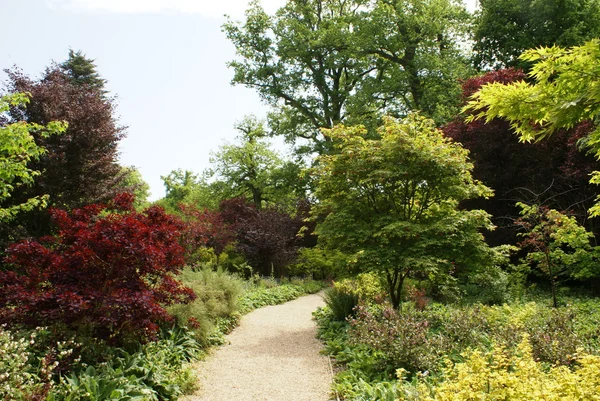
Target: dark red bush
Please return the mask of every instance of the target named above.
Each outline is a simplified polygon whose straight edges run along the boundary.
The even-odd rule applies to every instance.
[[[184,287],[174,277],[184,264],[183,249],[179,241],[182,222],[175,217],[167,215],[162,208],[152,207],[139,214],[132,208],[133,196],[128,193],[117,196],[109,205],[93,205],[67,212],[59,209],[51,209],[52,218],[57,227],[57,235],[36,240],[27,240],[16,243],[9,247],[5,265],[0,273],[0,321],[34,326],[61,323],[75,330],[90,330],[94,336],[119,343],[132,336],[146,338],[155,334],[159,324],[170,321],[171,317],[163,307],[172,303],[192,300],[195,296],[191,289]]]

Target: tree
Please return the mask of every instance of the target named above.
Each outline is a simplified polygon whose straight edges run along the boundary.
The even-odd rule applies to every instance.
[[[493,83],[483,86],[466,106],[464,110],[473,113],[466,118],[468,122],[484,117],[487,123],[496,118],[502,118],[508,120],[512,128],[523,142],[539,141],[552,135],[564,128],[569,129],[586,120],[593,121],[594,127],[590,133],[579,142],[589,147],[596,157],[600,157],[600,128],[595,120],[600,114],[600,40],[592,40],[584,45],[566,49],[556,47],[528,50],[521,56],[522,60],[534,63],[529,75],[534,82],[519,81],[508,85]],[[600,215],[600,204],[596,203],[590,210],[592,216]],[[600,184],[600,173],[595,171],[590,182]]]
[[[442,120],[457,100],[447,98],[460,92],[456,80],[466,63],[461,61],[459,38],[467,25],[468,15],[462,7],[449,0],[426,2],[414,0],[308,0],[290,0],[273,16],[268,16],[256,1],[252,2],[243,25],[229,21],[222,27],[236,48],[238,59],[228,64],[234,71],[233,83],[256,89],[262,98],[273,107],[269,124],[276,134],[284,135],[291,142],[301,139],[309,141],[308,150],[326,154],[332,147],[330,138],[321,134],[320,128],[331,128],[337,124],[362,122],[368,124],[378,121],[382,111],[404,115],[410,110],[420,109]]]
[[[223,145],[210,159],[212,166],[209,173],[212,179],[222,182],[225,193],[221,194],[222,199],[241,197],[248,197],[256,207],[260,209],[265,205],[293,203],[299,198],[305,197],[304,187],[297,184],[302,181],[300,175],[300,167],[293,163],[284,161],[278,154],[270,149],[270,145],[264,138],[266,134],[262,123],[252,117],[247,117],[235,127],[241,132],[238,138],[239,144],[231,145]]]
[[[530,264],[550,280],[554,307],[558,307],[557,298],[557,287],[559,283],[567,278],[584,279],[595,277],[598,275],[597,261],[593,260],[590,241],[594,236],[581,227],[574,218],[565,215],[553,209],[536,205],[529,205],[518,203],[522,216],[516,223],[525,231],[520,234],[523,239],[518,245],[529,251],[524,259],[525,263]]]
[[[150,188],[149,183],[145,182],[139,170],[133,166],[126,167],[122,167],[122,171],[124,176],[122,180],[118,185],[124,192],[128,192],[134,194],[134,208],[139,211],[149,205],[148,198],[150,195]]]
[[[31,185],[40,172],[30,168],[29,163],[44,154],[45,149],[36,144],[32,133],[36,132],[40,137],[47,137],[64,132],[66,128],[66,124],[59,122],[50,122],[45,126],[33,123],[28,123],[23,121],[6,124],[0,121],[0,161],[1,165],[0,174],[0,202],[9,200],[18,187]],[[11,204],[5,207],[0,207],[0,222],[4,223],[9,222],[19,213],[45,207],[49,197],[45,195],[36,195]],[[29,97],[21,92],[0,97],[0,115],[8,111],[10,107],[16,107],[29,103]]]
[[[380,139],[365,139],[366,130],[362,127],[337,127],[326,134],[336,139],[336,153],[320,157],[314,172],[316,176],[316,196],[319,200],[314,209],[313,217],[324,216],[323,220],[318,222],[315,232],[326,246],[353,255],[361,269],[375,271],[385,278],[393,306],[399,308],[404,280],[410,275],[419,274],[425,277],[447,276],[451,270],[473,268],[489,250],[478,230],[491,227],[487,214],[480,210],[463,210],[458,207],[459,202],[476,197],[493,195],[491,190],[471,177],[472,164],[468,162],[466,150],[444,137],[442,133],[434,128],[432,121],[416,115],[411,115],[402,121],[386,118],[384,124],[379,130]]]
[[[104,89],[107,80],[102,79],[97,71],[94,62],[95,60],[88,59],[80,50],[75,52],[70,48],[68,59],[60,65],[60,67],[70,79],[73,84],[80,86],[86,85],[100,93],[104,94],[108,93]]]
[[[60,323],[73,330],[89,330],[95,337],[122,344],[130,340],[155,336],[160,324],[173,320],[164,307],[174,303],[184,303],[193,299],[195,294],[174,278],[184,265],[183,250],[179,242],[181,222],[157,207],[149,208],[142,213],[134,212],[132,194],[118,195],[109,205],[91,205],[69,212],[58,209],[51,209],[52,218],[57,226],[57,235],[36,240],[25,240],[12,245],[0,274],[0,321],[13,324],[21,324],[31,327]]]
[[[480,0],[480,9],[476,22],[474,34],[475,43],[474,48],[474,63],[481,68],[529,67],[526,60],[519,59],[519,55],[528,49],[556,45],[566,47],[581,45],[587,40],[600,36],[600,1],[593,0]]]
[[[256,272],[262,275],[273,275],[280,278],[284,275],[286,267],[295,261],[302,239],[298,234],[303,224],[304,215],[298,214],[294,217],[274,207],[259,209],[253,204],[242,198],[235,198],[221,201],[220,210],[221,219],[235,234],[235,247],[246,259]]]
[[[33,133],[37,145],[43,147],[48,151],[37,160],[30,161],[29,168],[42,172],[31,186],[20,188],[11,200],[15,202],[44,194],[49,195],[49,204],[56,207],[73,208],[109,199],[119,190],[119,182],[122,178],[121,166],[117,162],[119,141],[124,137],[124,128],[118,126],[114,114],[114,104],[103,96],[99,91],[87,85],[76,85],[57,65],[47,69],[43,78],[38,81],[32,80],[17,70],[7,71],[9,79],[8,89],[10,93],[19,92],[27,92],[31,94],[30,102],[26,106],[10,109],[9,122],[20,121],[44,125],[51,121],[60,120],[68,122],[68,127],[63,135],[46,137]],[[45,214],[29,213],[19,218],[19,223],[26,226],[30,234],[47,234],[50,224]]]
[[[497,245],[509,243],[515,244],[517,240],[514,222],[519,216],[519,209],[515,206],[515,202],[538,203],[559,210],[567,210],[575,216],[580,223],[593,228],[593,219],[588,219],[587,211],[592,205],[598,190],[596,186],[589,184],[589,174],[600,166],[592,156],[581,151],[577,141],[589,134],[593,126],[589,123],[582,123],[570,130],[562,129],[546,141],[535,143],[521,143],[507,121],[497,118],[490,121],[477,120],[466,123],[462,115],[442,128],[444,133],[461,144],[470,151],[469,155],[474,163],[473,176],[495,190],[495,196],[490,199],[479,199],[468,201],[466,206],[476,208],[482,208],[493,216],[492,221],[498,228],[490,233],[485,233],[488,243]],[[522,80],[527,76],[519,70],[507,69],[490,72],[467,80],[463,83],[463,98],[465,103],[470,96],[486,84],[494,82],[508,84]]]

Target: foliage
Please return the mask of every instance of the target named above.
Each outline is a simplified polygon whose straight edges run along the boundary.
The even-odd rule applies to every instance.
[[[419,274],[423,277],[448,276],[455,265],[464,271],[480,265],[490,252],[478,230],[491,227],[486,213],[479,210],[470,211],[457,208],[459,202],[471,198],[491,195],[491,191],[471,177],[472,164],[467,161],[467,151],[443,137],[442,133],[434,128],[431,121],[411,114],[407,119],[400,121],[388,118],[379,131],[381,138],[376,140],[366,139],[364,128],[340,126],[326,133],[337,141],[335,154],[321,157],[314,171],[316,179],[316,197],[320,200],[313,212],[313,216],[327,216],[319,222],[315,231],[324,245],[351,255],[360,269],[376,271],[386,280],[388,292],[395,307],[399,307],[403,282],[410,275]]]
[[[81,50],[75,51],[69,48],[69,55],[66,61],[60,64],[60,67],[75,85],[82,86],[88,86],[102,94],[108,93],[104,89],[107,80],[102,79],[97,71],[93,60],[89,59]]]
[[[522,218],[516,222],[525,230],[521,234],[522,240],[519,245],[529,251],[525,257],[525,262],[539,271],[550,281],[552,290],[554,307],[557,307],[557,287],[559,283],[567,278],[578,279],[596,277],[599,273],[591,254],[592,248],[590,242],[594,236],[577,223],[574,218],[565,215],[555,210],[535,205],[530,206],[521,203],[517,204],[522,210]]]
[[[269,288],[259,286],[250,288],[244,292],[239,300],[240,309],[240,313],[245,314],[253,310],[264,306],[281,304],[292,300],[306,294],[316,292],[323,288],[324,285],[311,280],[297,281],[294,283],[286,283]]]
[[[57,122],[49,122],[45,127],[39,124],[20,121],[7,124],[0,120],[0,155],[2,163],[2,168],[0,174],[0,201],[5,202],[10,199],[18,187],[31,185],[36,177],[42,173],[31,168],[30,164],[31,160],[37,160],[47,151],[36,144],[33,133],[44,138],[64,132],[67,126],[63,123]],[[0,222],[7,222],[11,220],[19,213],[46,206],[48,199],[48,195],[40,194],[4,207],[0,206]],[[4,113],[12,107],[25,106],[29,101],[27,94],[15,93],[0,97],[0,114]]]
[[[355,307],[358,305],[359,299],[358,295],[345,289],[335,286],[326,290],[324,297],[325,302],[331,312],[333,319],[339,321],[345,321],[349,316],[353,316]]]
[[[3,321],[33,326],[61,323],[78,330],[89,330],[95,336],[117,342],[150,337],[156,333],[159,323],[171,321],[163,305],[194,299],[191,290],[184,287],[173,277],[183,266],[183,250],[178,241],[181,223],[156,206],[141,213],[135,212],[132,207],[133,200],[131,194],[121,194],[109,205],[96,204],[68,212],[53,208],[51,212],[57,228],[57,235],[36,240],[26,240],[10,246],[5,267],[0,273],[0,316]]]
[[[305,194],[302,185],[297,184],[303,180],[299,175],[300,167],[291,162],[287,162],[278,154],[270,149],[270,145],[265,139],[266,133],[262,122],[253,117],[246,117],[242,122],[238,123],[236,127],[240,134],[237,139],[239,144],[229,144],[221,146],[218,152],[212,154],[211,161],[212,166],[208,176],[221,182],[223,187],[227,189],[226,193],[222,194],[222,198],[246,197],[259,209],[266,205],[292,203],[298,198],[304,198]],[[291,175],[285,170],[290,170]]]
[[[352,278],[347,278],[337,282],[334,282],[334,288],[348,293],[355,294],[361,300],[365,302],[370,302],[382,297],[385,293],[385,285],[381,281],[379,276],[372,272],[364,272],[366,273],[361,273]]]
[[[600,40],[592,40],[583,45],[567,49],[554,46],[550,48],[541,48],[527,51],[520,56],[522,60],[534,63],[529,75],[534,80],[533,84],[521,81],[506,85],[494,83],[483,86],[472,98],[464,110],[473,112],[468,121],[485,117],[487,122],[495,118],[503,118],[509,121],[511,126],[522,141],[541,140],[555,133],[562,128],[571,128],[582,121],[589,120],[594,122],[594,128],[583,140],[584,144],[590,147],[596,156],[600,156],[600,131],[595,122],[600,112],[599,101],[600,93],[598,81],[600,66]],[[598,214],[599,207],[595,205],[590,211],[592,215]],[[600,174],[594,173],[591,182],[595,184]]]
[[[287,266],[294,262],[299,248],[302,243],[302,238],[297,235],[303,224],[303,216],[292,217],[283,211],[275,208],[259,209],[242,198],[236,198],[221,202],[220,209],[221,218],[228,225],[235,234],[236,248],[245,258],[257,273],[265,276],[272,275],[279,277],[283,276]]]
[[[166,308],[177,320],[180,325],[187,325],[199,343],[204,346],[220,342],[222,335],[220,324],[236,318],[238,313],[238,300],[242,293],[243,285],[241,280],[225,272],[219,270],[215,271],[209,268],[204,268],[200,270],[193,270],[186,267],[178,278],[185,286],[192,289],[196,295],[196,300],[186,304],[176,304]]]
[[[419,386],[419,399],[431,401],[487,399],[550,400],[576,399],[581,400],[594,400],[597,395],[597,390],[600,385],[600,357],[586,354],[577,355],[578,363],[573,370],[563,366],[555,366],[547,370],[533,358],[530,343],[525,339],[518,345],[516,354],[508,355],[502,347],[497,347],[488,354],[475,350],[465,353],[465,362],[450,365],[446,371],[445,380],[439,385],[431,389],[422,382]]]
[[[257,1],[252,2],[242,23],[228,21],[223,28],[229,40],[234,44],[238,58],[228,64],[234,71],[233,83],[256,89],[262,98],[273,107],[269,122],[275,134],[284,135],[288,141],[305,140],[308,150],[325,153],[331,150],[332,141],[329,137],[321,135],[320,128],[331,128],[340,123],[366,123],[378,119],[381,112],[404,115],[410,110],[421,109],[428,115],[439,120],[451,115],[459,92],[457,78],[466,76],[466,60],[461,54],[460,42],[468,25],[469,16],[463,7],[452,1],[444,0],[425,2],[409,0],[395,1],[290,0],[272,16],[267,14]]]
[[[466,361],[470,352],[474,350],[486,356],[495,348],[500,349],[507,358],[521,358],[521,352],[517,345],[526,339],[530,345],[532,358],[541,370],[546,371],[551,366],[560,366],[577,369],[577,356],[584,352],[595,355],[600,353],[598,324],[600,317],[597,300],[569,298],[569,307],[551,308],[545,297],[537,302],[496,306],[472,305],[447,305],[433,304],[421,312],[410,308],[400,314],[388,305],[371,304],[358,306],[355,317],[350,322],[338,321],[327,307],[315,313],[319,329],[319,336],[325,341],[325,349],[334,359],[339,368],[333,385],[343,399],[368,400],[370,395],[377,394],[383,399],[421,400],[426,393],[417,384],[423,382],[434,395],[438,386],[444,385],[448,368]]]
[[[51,379],[54,371],[58,364],[49,358],[37,359],[31,349],[36,342],[36,331],[32,332],[27,336],[17,336],[2,325],[0,331],[0,399],[20,401],[42,399],[49,392],[52,387]]]
[[[184,392],[190,392],[194,390],[196,379],[187,363],[199,353],[199,345],[182,329],[174,328],[162,332],[160,340],[143,345],[138,351],[130,353],[119,349],[114,349],[109,361],[95,366],[89,366],[78,372],[74,372],[62,379],[54,391],[50,394],[49,401],[67,401],[138,400],[150,401],[169,400],[175,400]]]
[[[492,198],[472,200],[465,203],[466,207],[482,208],[492,215],[492,222],[498,227],[495,231],[485,234],[487,242],[494,245],[517,243],[516,228],[513,223],[519,216],[519,209],[515,206],[515,202],[538,203],[559,210],[567,210],[574,213],[580,223],[590,227],[595,226],[593,220],[589,220],[587,211],[593,204],[593,199],[598,193],[598,189],[589,183],[589,174],[600,166],[593,157],[581,151],[578,141],[589,134],[593,125],[589,123],[582,123],[569,130],[561,130],[545,141],[534,143],[521,143],[507,121],[498,118],[488,121],[478,120],[465,122],[462,115],[444,127],[444,133],[467,148],[474,165],[473,176],[493,189],[496,195]],[[484,75],[467,79],[463,85],[463,97],[465,101],[485,84],[494,83],[510,84],[525,79],[525,74],[517,70],[510,69],[489,72]]]
[[[28,168],[42,172],[30,186],[20,186],[10,199],[4,201],[4,207],[19,204],[32,197],[48,195],[49,205],[54,207],[75,208],[92,203],[105,201],[120,192],[119,183],[123,175],[118,160],[118,143],[124,136],[124,127],[119,126],[114,115],[115,107],[114,100],[104,97],[100,91],[88,85],[80,85],[72,81],[68,74],[55,65],[47,69],[41,80],[33,80],[25,75],[19,69],[7,70],[8,78],[7,86],[9,93],[24,92],[30,93],[30,102],[24,106],[11,108],[8,114],[8,123],[19,121],[44,125],[51,121],[65,121],[69,125],[63,134],[48,136],[37,132],[32,132],[36,145],[45,148],[46,152],[36,160],[30,160]],[[27,231],[19,237],[45,235],[49,234],[52,226],[46,210],[29,212],[21,215],[11,225],[11,229],[18,229],[20,225]]]
[[[297,260],[289,269],[290,274],[295,275],[310,275],[315,279],[325,279],[339,277],[343,277],[346,273],[348,269],[347,258],[343,253],[338,250],[327,249],[317,246],[302,248],[299,250]]]
[[[587,40],[600,36],[600,26],[598,22],[600,15],[600,3],[596,0],[540,0],[536,1],[526,0],[485,0],[479,2],[480,6],[474,29],[474,63],[482,69],[518,66],[522,67],[528,65],[523,60],[519,60],[519,54],[528,49],[555,45],[567,47],[583,44]]]
[[[149,206],[148,198],[150,195],[150,187],[148,183],[144,181],[140,172],[135,166],[129,166],[127,167],[122,167],[123,177],[122,181],[117,186],[125,192],[131,192],[134,196],[134,208],[139,211],[140,211]]]

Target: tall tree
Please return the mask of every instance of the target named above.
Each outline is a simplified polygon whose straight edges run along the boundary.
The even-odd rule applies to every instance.
[[[519,58],[520,54],[531,48],[556,45],[566,47],[581,45],[586,41],[600,36],[600,1],[596,0],[479,0],[480,8],[474,34],[475,43],[474,63],[480,68],[528,67],[527,63]]]
[[[451,109],[457,99],[449,99],[452,93],[460,94],[456,78],[462,74],[464,59],[460,57],[458,39],[466,26],[468,15],[464,9],[450,0],[438,0],[427,2],[412,0],[288,0],[285,6],[278,10],[274,16],[268,16],[256,1],[251,4],[244,23],[227,22],[223,29],[236,48],[238,58],[228,64],[234,71],[233,84],[241,84],[257,90],[260,96],[274,108],[270,118],[271,129],[291,141],[302,139],[308,140],[309,149],[322,153],[332,150],[331,139],[321,134],[321,128],[330,128],[342,122],[374,124],[383,112],[404,115],[410,110],[421,109],[427,114],[442,120],[447,114],[445,108]]]
[[[562,129],[546,141],[535,143],[521,143],[508,122],[499,118],[485,122],[481,120],[465,122],[462,115],[442,128],[444,133],[467,148],[474,163],[473,176],[493,189],[495,193],[494,198],[469,201],[468,206],[484,209],[493,216],[492,220],[497,227],[493,232],[485,234],[488,242],[497,245],[517,242],[515,222],[519,215],[519,209],[515,206],[515,202],[538,203],[559,210],[568,210],[577,217],[578,221],[589,228],[593,228],[594,219],[588,219],[587,210],[593,205],[594,199],[599,192],[596,186],[589,184],[589,174],[600,166],[593,156],[581,151],[578,141],[589,133],[592,128],[591,123],[582,123],[570,130]],[[485,84],[494,82],[508,84],[522,80],[527,76],[519,70],[506,69],[491,72],[466,80],[463,85],[463,97],[465,101]]]
[[[15,122],[8,124],[0,116],[0,162],[2,167],[0,171],[0,202],[10,199],[17,187],[31,185],[40,172],[31,169],[29,165],[32,160],[36,160],[45,153],[45,149],[36,144],[32,132],[37,132],[38,136],[46,137],[63,132],[66,128],[65,123],[51,122],[45,127],[38,124],[32,124],[24,122]],[[19,213],[46,206],[48,199],[47,194],[40,194],[18,202],[14,202],[6,207],[0,207],[0,222],[9,222]],[[12,107],[26,104],[30,101],[26,94],[17,93],[0,97],[0,115],[6,112]]]
[[[89,59],[80,51],[74,51],[70,48],[68,59],[59,66],[64,71],[74,84],[79,85],[87,85],[91,88],[105,94],[104,88],[105,86],[106,80],[102,79],[99,73],[96,71],[95,60]]]
[[[506,119],[522,141],[527,142],[540,140],[556,134],[560,129],[573,127],[583,121],[592,121],[593,127],[589,134],[580,141],[589,147],[596,156],[600,158],[600,128],[597,122],[600,115],[600,40],[592,40],[584,45],[566,49],[556,47],[527,50],[520,58],[533,64],[530,74],[533,83],[520,81],[507,85],[500,83],[487,84],[475,93],[465,109],[472,113],[467,120],[471,121],[480,118],[490,121],[496,118]],[[600,202],[590,208],[593,216],[600,216]],[[594,171],[591,183],[600,184],[600,172]]]
[[[448,276],[451,270],[457,268],[464,270],[484,265],[483,261],[490,251],[479,232],[480,228],[492,228],[487,213],[480,210],[469,211],[458,207],[460,201],[481,196],[491,196],[491,190],[471,177],[472,164],[467,160],[467,151],[443,136],[441,132],[435,129],[431,120],[412,115],[400,122],[387,117],[379,132],[381,139],[366,139],[364,128],[338,126],[327,134],[337,139],[335,154],[320,157],[315,173],[317,182],[315,194],[319,200],[314,209],[315,216],[326,216],[318,223],[315,231],[325,246],[353,255],[361,269],[376,271],[386,281],[393,305],[399,308],[403,283],[409,275],[419,274],[425,277]]]
[[[31,94],[30,102],[26,106],[10,109],[9,121],[22,121],[44,125],[51,121],[60,120],[68,122],[68,128],[63,135],[46,137],[34,133],[35,143],[48,151],[37,160],[30,163],[30,168],[42,172],[32,186],[20,189],[12,199],[19,203],[22,199],[48,193],[50,205],[68,208],[72,208],[108,199],[117,192],[119,182],[123,176],[121,166],[117,163],[118,143],[124,136],[124,127],[119,126],[114,115],[114,102],[104,97],[102,92],[90,86],[77,84],[58,66],[51,66],[40,80],[32,80],[19,70],[8,70],[8,92],[27,92]],[[42,233],[49,228],[49,220],[44,216],[30,215],[23,223],[35,232]]]
[[[299,197],[303,198],[305,194],[300,184],[300,168],[290,161],[286,161],[270,148],[270,144],[265,139],[266,134],[263,123],[252,117],[247,117],[235,126],[240,133],[237,144],[223,145],[211,158],[212,167],[210,171],[212,178],[223,183],[222,187],[224,188],[223,198],[248,197],[255,206],[260,209],[267,204],[283,204],[293,202]]]

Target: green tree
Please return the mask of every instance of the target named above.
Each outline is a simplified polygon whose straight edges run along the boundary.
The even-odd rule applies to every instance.
[[[40,172],[30,168],[29,161],[38,159],[46,150],[36,144],[32,132],[36,132],[40,136],[47,138],[51,135],[59,134],[66,130],[67,124],[60,122],[49,122],[46,126],[22,121],[4,124],[0,122],[0,201],[4,201],[10,198],[16,187],[31,184]],[[36,195],[21,202],[0,208],[0,223],[10,222],[18,213],[46,207],[49,195]],[[29,97],[21,92],[0,97],[0,116],[12,107],[17,107],[29,103]]]
[[[248,197],[257,208],[261,208],[266,204],[284,204],[304,196],[302,185],[298,185],[300,178],[300,170],[296,163],[287,162],[271,149],[269,142],[265,140],[266,133],[263,123],[252,117],[247,117],[235,126],[240,133],[238,137],[238,144],[223,145],[211,158],[212,167],[209,174],[218,182],[222,182],[221,188],[226,189],[223,198]]]
[[[290,0],[272,16],[268,15],[256,1],[252,2],[243,23],[228,22],[222,27],[236,48],[238,58],[228,64],[234,71],[233,84],[240,84],[255,89],[265,101],[273,107],[269,123],[274,132],[284,136],[291,142],[301,139],[307,140],[309,150],[325,153],[332,148],[331,139],[321,134],[321,128],[330,128],[340,123],[376,123],[383,112],[404,115],[409,111],[419,109],[439,120],[449,116],[447,112],[458,99],[460,88],[456,79],[464,74],[466,60],[461,55],[459,43],[467,25],[469,15],[463,7],[450,0],[436,0],[429,2],[417,0]]]
[[[417,273],[422,277],[445,277],[452,270],[473,268],[489,255],[490,251],[478,229],[492,229],[488,214],[480,210],[461,210],[458,206],[461,201],[476,197],[493,195],[491,190],[471,177],[472,164],[467,161],[467,151],[434,128],[433,121],[415,115],[411,115],[401,122],[387,117],[379,131],[380,139],[367,139],[365,128],[338,126],[326,133],[336,140],[336,153],[320,157],[314,172],[316,176],[316,196],[319,200],[312,214],[323,219],[317,225],[315,232],[325,246],[353,255],[357,265],[362,269],[376,271],[386,279],[393,306],[399,308],[404,280],[409,276]]]
[[[568,278],[577,279],[584,279],[597,277],[598,273],[597,261],[593,260],[593,250],[591,244],[594,235],[586,231],[584,227],[580,226],[574,217],[567,216],[555,210],[535,205],[530,206],[519,202],[522,217],[516,223],[526,231],[520,234],[523,239],[519,245],[529,251],[524,259],[525,263],[533,267],[544,275],[550,281],[554,307],[558,307],[557,298],[557,288],[558,284]]]
[[[474,63],[481,68],[528,67],[527,63],[518,56],[526,50],[543,46],[549,46],[556,45],[564,47],[568,47],[582,44],[586,41],[600,36],[600,2],[596,0],[479,0],[480,6],[474,33]]]
[[[532,83],[521,81],[506,85],[499,83],[486,84],[474,95],[464,110],[473,112],[466,121],[483,118],[488,122],[496,118],[502,118],[508,120],[517,135],[525,142],[541,140],[553,134],[560,128],[571,128],[580,122],[590,120],[595,122],[595,129],[583,140],[583,144],[589,146],[596,156],[600,159],[600,127],[597,123],[600,112],[600,40],[592,40],[581,46],[565,49],[558,47],[531,49],[522,54],[520,59],[533,63],[529,76],[533,79]],[[597,202],[589,211],[594,216],[600,215],[600,203]],[[595,171],[590,182],[600,184],[600,172]]]
[[[70,48],[68,59],[60,65],[61,70],[64,71],[74,84],[79,85],[87,85],[93,89],[98,90],[101,94],[106,94],[104,87],[106,83],[106,80],[102,79],[97,71],[93,60],[86,57],[86,55],[80,51],[74,51]]]
[[[129,192],[135,195],[134,208],[139,211],[149,205],[148,198],[150,195],[150,188],[149,183],[145,182],[139,170],[135,166],[122,167],[122,169],[124,176],[119,185],[124,191]]]

